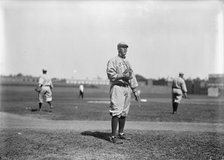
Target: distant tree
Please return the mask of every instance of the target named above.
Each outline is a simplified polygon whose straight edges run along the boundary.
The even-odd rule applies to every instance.
[[[15,76],[18,77],[23,77],[23,74],[21,73],[19,73]]]
[[[198,76],[197,78],[191,79],[189,78],[185,80],[189,95],[190,94],[207,94],[207,80],[199,78]]]
[[[164,85],[162,86],[168,85],[168,80],[164,78],[160,78],[157,80],[153,80],[153,85]]]
[[[147,81],[147,79],[141,75],[137,74],[135,75],[138,82],[139,81]]]
[[[189,94],[194,94],[194,84],[192,79],[189,78],[185,80],[186,86]]]
[[[64,78],[60,80],[60,81],[65,83],[66,81],[66,79]]]
[[[52,78],[52,81],[58,81],[58,79],[56,78]]]

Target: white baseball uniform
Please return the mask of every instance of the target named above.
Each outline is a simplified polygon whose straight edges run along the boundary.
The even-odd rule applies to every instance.
[[[52,90],[53,86],[51,79],[45,74],[43,74],[39,79],[39,86],[43,87],[41,89],[41,90],[38,95],[39,98],[39,102],[43,103],[45,98],[46,102],[51,102],[52,100],[52,93],[51,88]]]
[[[183,93],[187,93],[187,90],[185,82],[183,78],[179,77],[178,77],[174,79],[172,85],[172,94],[173,102],[180,103],[180,102],[182,98]]]
[[[81,92],[84,92],[84,87],[85,86],[81,85],[80,84],[79,89]]]
[[[131,95],[131,90],[135,90],[137,88],[138,84],[134,73],[132,71],[132,77],[130,80],[126,81],[120,78],[124,72],[128,69],[132,70],[133,71],[130,64],[127,60],[122,58],[118,56],[116,56],[108,61],[107,66],[107,70],[106,70],[108,78],[110,81],[111,86],[110,89],[110,108],[109,112],[110,112],[112,116],[119,116],[117,117],[123,116],[127,116],[128,112],[129,112]]]

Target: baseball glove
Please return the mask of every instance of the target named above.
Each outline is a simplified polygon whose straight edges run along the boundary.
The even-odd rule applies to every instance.
[[[134,72],[130,69],[127,69],[123,72],[123,76],[125,80],[130,80],[132,77],[132,73]]]
[[[41,87],[37,86],[35,89],[36,92],[40,92],[41,91]]]

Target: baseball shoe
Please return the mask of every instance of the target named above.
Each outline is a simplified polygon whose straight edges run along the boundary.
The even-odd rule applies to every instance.
[[[123,142],[118,140],[117,137],[113,136],[111,136],[110,139],[111,142],[115,144],[123,144]]]
[[[175,112],[174,110],[173,114],[177,114],[176,110]]]
[[[131,138],[126,136],[124,133],[119,133],[118,137],[121,139],[126,140],[131,140]]]

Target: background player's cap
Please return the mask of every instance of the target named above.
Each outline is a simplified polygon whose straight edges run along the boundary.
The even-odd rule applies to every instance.
[[[47,72],[47,70],[46,69],[42,69],[43,72]]]
[[[118,42],[117,48],[128,48],[128,45],[126,43],[122,42],[120,42],[119,44]]]
[[[179,72],[179,75],[184,75],[184,73],[183,72]]]

